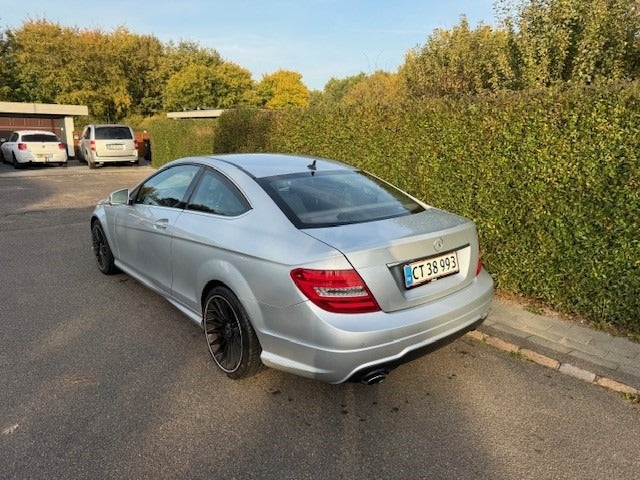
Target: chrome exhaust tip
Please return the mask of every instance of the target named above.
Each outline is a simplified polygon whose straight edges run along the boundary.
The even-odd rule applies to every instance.
[[[374,370],[366,373],[360,378],[360,383],[367,385],[374,385],[379,383],[386,379],[389,373],[387,370],[377,369],[379,370]]]

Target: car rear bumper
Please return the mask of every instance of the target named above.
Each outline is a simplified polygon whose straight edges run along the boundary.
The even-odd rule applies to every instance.
[[[294,321],[307,324],[306,333],[295,338],[280,336],[272,332],[261,332],[262,360],[267,366],[331,383],[339,383],[359,377],[376,368],[388,369],[422,352],[427,353],[430,347],[460,335],[483,321],[489,314],[493,292],[493,280],[485,270],[470,285],[459,291],[426,305],[390,313],[378,312],[373,314],[347,315],[329,314],[308,303],[303,304],[308,312],[299,311]]]
[[[137,154],[136,155],[116,156],[103,156],[91,155],[91,161],[96,164],[109,163],[120,163],[120,162],[124,163],[126,162],[133,163],[138,162],[139,158]]]
[[[20,163],[47,164],[52,163],[56,164],[61,163],[66,163],[68,159],[65,152],[50,154],[42,154],[40,155],[27,152],[22,154],[18,154],[16,157],[16,161]]]

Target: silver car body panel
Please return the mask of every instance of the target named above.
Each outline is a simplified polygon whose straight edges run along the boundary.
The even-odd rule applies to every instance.
[[[227,217],[196,211],[139,205],[111,205],[105,200],[97,206],[93,216],[102,223],[118,267],[161,295],[195,322],[201,323],[203,294],[211,284],[224,284],[236,294],[247,312],[262,347],[262,360],[268,366],[333,383],[339,383],[364,370],[401,358],[409,352],[424,347],[465,329],[489,314],[494,282],[484,269],[476,276],[479,251],[475,225],[467,219],[430,207],[422,213],[391,219],[334,227],[298,230],[251,176],[259,171],[295,169],[289,156],[235,155],[217,158],[189,158],[171,163],[199,162],[223,174],[250,200],[251,208],[241,216]],[[325,311],[308,300],[289,278],[291,270],[298,267],[325,269],[356,269],[382,308],[380,312],[357,314],[338,314]],[[405,288],[401,271],[403,264],[448,250],[456,250],[462,268],[459,273],[410,289]],[[341,168],[339,163],[318,161],[318,168]],[[271,164],[264,159],[285,163],[284,167]]]
[[[493,291],[493,281],[484,268],[480,275],[466,288],[435,302],[399,312],[352,315],[348,318],[325,312],[309,302],[287,312],[275,312],[274,317],[302,319],[318,315],[321,321],[306,327],[312,329],[303,336],[308,342],[280,335],[269,335],[260,339],[263,349],[262,360],[266,365],[300,375],[318,379],[331,383],[340,383],[363,371],[398,360],[410,352],[426,347],[466,329],[489,314]]]

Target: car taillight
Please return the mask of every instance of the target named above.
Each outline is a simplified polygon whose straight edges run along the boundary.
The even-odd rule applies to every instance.
[[[91,140],[89,144],[89,147],[91,151],[96,151],[96,145],[94,140]]]
[[[23,143],[18,143],[18,150],[27,150],[27,144]]]
[[[291,277],[296,285],[309,300],[319,307],[330,312],[339,313],[365,313],[379,311],[380,307],[362,279],[355,270],[324,270],[296,269],[291,272]]]
[[[58,146],[59,149],[63,150],[65,149],[65,145],[63,143],[59,143]]]

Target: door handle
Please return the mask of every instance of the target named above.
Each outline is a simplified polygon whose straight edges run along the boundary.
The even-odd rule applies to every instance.
[[[169,221],[169,220],[165,218],[163,219],[156,220],[155,224],[154,222],[154,227],[155,229],[164,230],[167,228]]]

